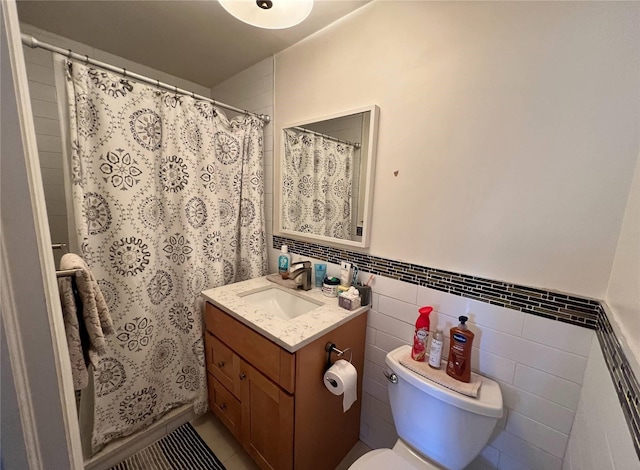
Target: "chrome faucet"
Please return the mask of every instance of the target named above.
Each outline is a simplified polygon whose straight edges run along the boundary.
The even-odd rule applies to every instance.
[[[312,263],[309,261],[300,261],[291,264],[292,269],[296,265],[302,264],[302,266],[292,271],[288,275],[288,279],[294,279],[301,275],[304,276],[301,278],[302,282],[297,288],[307,291],[312,288],[311,276],[312,270]]]

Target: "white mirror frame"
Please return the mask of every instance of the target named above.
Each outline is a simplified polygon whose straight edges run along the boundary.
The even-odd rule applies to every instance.
[[[343,247],[368,248],[371,234],[371,223],[373,203],[373,188],[375,175],[379,113],[379,108],[376,104],[329,115],[311,118],[285,125],[278,128],[278,135],[280,139],[279,152],[275,157],[274,166],[274,180],[276,184],[273,195],[274,201],[273,227],[275,235],[300,240],[324,244],[330,246]],[[282,228],[282,188],[283,184],[282,177],[282,168],[284,153],[284,146],[283,131],[287,128],[303,126],[309,124],[370,111],[369,136],[366,175],[364,195],[364,215],[362,229],[362,236],[360,241],[340,239],[326,236],[299,232]]]

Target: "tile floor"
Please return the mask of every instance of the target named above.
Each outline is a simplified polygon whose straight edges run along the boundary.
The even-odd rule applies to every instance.
[[[191,423],[202,438],[213,451],[226,468],[228,470],[259,470],[259,468],[217,417],[213,413],[209,412],[191,422]],[[335,470],[346,470],[358,458],[365,453],[372,450],[359,440],[352,449],[338,466]],[[316,470],[332,470],[330,469],[313,469]]]

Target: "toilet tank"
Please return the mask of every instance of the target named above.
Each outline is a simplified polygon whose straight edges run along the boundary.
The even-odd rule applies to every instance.
[[[386,364],[397,377],[397,383],[388,383],[388,390],[393,417],[399,437],[407,444],[428,459],[448,469],[454,470],[463,469],[477,456],[486,445],[498,420],[503,414],[502,395],[498,384],[493,380],[480,376],[482,381],[477,398],[468,397],[437,384],[411,371],[400,364],[399,360],[410,353],[410,346],[402,346],[386,354]]]

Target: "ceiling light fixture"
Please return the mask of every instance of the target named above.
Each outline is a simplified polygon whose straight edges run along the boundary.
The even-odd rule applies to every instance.
[[[253,26],[268,29],[282,29],[291,27],[300,23],[308,17],[313,7],[313,0],[218,0],[224,9],[233,16],[242,21]]]

